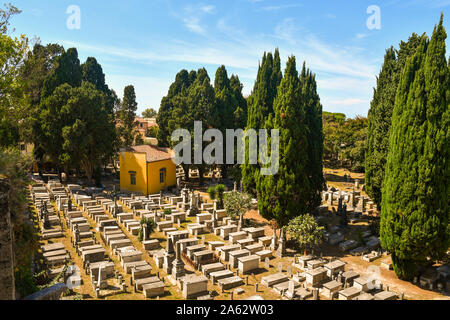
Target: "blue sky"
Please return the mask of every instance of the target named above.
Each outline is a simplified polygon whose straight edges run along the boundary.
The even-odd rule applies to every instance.
[[[190,70],[205,67],[213,82],[216,68],[224,63],[229,74],[236,73],[244,84],[244,93],[249,94],[253,87],[259,62],[264,51],[273,51],[277,46],[280,50],[283,66],[289,55],[296,55],[299,70],[304,60],[317,76],[319,93],[325,110],[344,113],[348,116],[367,115],[373,91],[386,48],[408,38],[412,32],[431,34],[434,26],[439,20],[440,13],[444,12],[446,29],[450,31],[450,0],[356,0],[334,1],[264,0],[206,0],[202,1],[148,0],[86,0],[11,0],[24,13],[13,18],[12,24],[17,34],[22,33],[31,38],[35,36],[40,38],[43,44],[54,42],[62,44],[65,48],[77,47],[81,62],[92,55],[102,64],[108,85],[121,96],[126,85],[131,84],[135,85],[140,112],[148,107],[159,108],[161,98],[165,95],[177,72],[182,69]],[[69,5],[78,5],[81,11],[81,29],[69,30],[66,23],[69,16],[66,12]],[[366,23],[371,15],[366,12],[369,5],[377,5],[381,11],[381,29],[369,30]]]

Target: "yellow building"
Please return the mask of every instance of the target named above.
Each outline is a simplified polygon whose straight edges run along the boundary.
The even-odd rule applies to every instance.
[[[173,151],[167,148],[160,148],[148,145],[143,145],[139,146],[135,146],[121,150],[120,155],[120,189],[126,191],[140,193],[144,195],[156,194],[165,189],[176,185],[176,165],[173,160],[174,156]]]

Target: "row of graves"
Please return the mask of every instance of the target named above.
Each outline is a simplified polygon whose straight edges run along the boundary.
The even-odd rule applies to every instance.
[[[273,245],[274,239],[265,236],[265,228],[243,228],[243,221],[233,221],[226,214],[225,210],[218,210],[217,201],[213,203],[201,203],[201,195],[184,188],[179,196],[167,194],[153,195],[146,197],[122,197],[121,202],[129,208],[133,208],[135,217],[151,219],[155,222],[157,230],[167,238],[166,248],[160,249],[158,240],[147,240],[145,234],[143,244],[158,268],[163,270],[168,276],[169,282],[180,289],[184,298],[206,300],[213,299],[208,290],[208,283],[219,286],[222,292],[234,289],[248,283],[248,275],[259,269],[262,261],[270,259],[273,255]],[[205,241],[206,234],[215,234],[222,241]],[[195,217],[195,222],[187,224],[185,229],[180,225],[186,221],[187,217]],[[119,214],[120,219],[130,219],[134,214]],[[186,272],[185,263],[195,269],[196,273]],[[166,214],[168,208],[171,213]]]
[[[53,206],[52,202],[57,194],[61,191],[61,185],[59,182],[50,180],[47,184],[37,183],[30,187],[30,192],[29,197],[37,211],[37,213],[40,229],[41,239],[48,242],[40,247],[44,264],[48,272],[48,278],[52,280],[62,274],[64,277],[64,282],[69,274],[66,267],[71,259],[70,254],[62,242],[54,242],[56,241],[64,236],[61,221],[57,211]]]
[[[38,220],[40,223],[41,238],[44,240],[50,240],[64,237],[61,224],[60,217],[52,204],[55,194],[57,193],[61,186],[58,182],[50,181],[47,185],[40,183],[31,187],[31,198],[38,214]]]
[[[371,262],[383,256],[380,248],[380,239],[369,230],[366,230],[361,233],[362,239],[361,243],[351,238],[346,240],[345,235],[348,226],[359,222],[368,222],[376,207],[371,201],[367,202],[365,197],[360,195],[359,191],[346,192],[332,188],[322,193],[322,199],[325,204],[317,208],[316,213],[316,218],[319,222],[326,219],[330,214],[338,217],[338,223],[328,228],[323,237],[329,244],[338,246],[341,251],[356,256],[361,256],[363,260]],[[332,206],[332,211],[328,210]],[[336,211],[334,207],[338,207]]]
[[[101,244],[97,243],[94,237],[87,237],[85,226],[87,222],[86,216],[95,222],[95,227],[105,245],[109,248],[112,256],[116,257],[125,273],[131,275],[130,285],[136,291],[142,291],[147,298],[164,295],[165,284],[156,276],[152,275],[152,268],[149,263],[143,260],[143,252],[134,247],[131,241],[120,227],[123,227],[135,236],[140,228],[139,222],[134,219],[132,213],[122,213],[122,206],[118,204],[116,199],[104,193],[93,194],[90,196],[82,192],[75,186],[69,184],[68,189],[70,195],[76,202],[81,211],[67,211],[67,217],[70,224],[74,239],[74,244],[83,261],[85,269],[92,279],[92,284],[98,298],[119,293],[126,292],[127,286],[122,275],[116,270],[113,260],[106,257],[106,250]]]
[[[398,295],[397,293],[390,291],[388,286],[384,286],[377,278],[371,275],[367,276],[359,274],[352,270],[345,271],[347,265],[339,259],[328,260],[317,257],[313,255],[307,255],[303,256],[295,256],[294,261],[291,266],[287,266],[287,273],[283,273],[283,267],[280,262],[277,273],[262,277],[261,282],[262,285],[272,289],[284,299],[295,300],[313,300],[326,299],[333,300],[337,299],[342,300],[395,300],[399,298],[403,299],[403,294]]]

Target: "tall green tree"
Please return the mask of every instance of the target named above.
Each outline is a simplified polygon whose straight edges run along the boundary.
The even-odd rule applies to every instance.
[[[211,124],[213,128],[220,130],[225,138],[226,130],[229,129],[234,129],[235,122],[234,113],[238,105],[238,102],[234,94],[225,66],[223,65],[217,69],[214,86],[216,102],[213,114],[213,120]],[[224,156],[224,163],[221,167],[222,177],[227,178],[228,170],[231,166],[226,164],[226,156],[228,152],[232,153],[236,150],[228,150],[225,143],[223,144]]]
[[[430,41],[425,35],[422,36],[416,54],[408,60],[401,76],[394,107],[390,137],[390,144],[382,193],[382,211],[380,229],[381,243],[384,248],[392,253],[393,266],[398,277],[409,280],[418,275],[422,267],[427,264],[427,259],[434,261],[442,257],[448,249],[450,242],[449,212],[449,167],[448,162],[450,149],[449,128],[450,111],[448,98],[449,72],[445,49],[446,32],[443,26],[443,15],[434,30]]]
[[[323,174],[323,149],[324,141],[322,117],[322,106],[320,102],[320,98],[317,92],[317,84],[314,76],[308,68],[308,71],[304,62],[300,78],[301,91],[302,99],[302,103],[305,110],[306,122],[308,128],[307,133],[308,150],[307,153],[308,158],[307,163],[307,172],[309,180],[309,198],[307,203],[308,211],[314,210],[321,202],[321,193],[325,188],[325,180]]]
[[[123,141],[123,145],[126,147],[130,147],[134,143],[136,136],[136,126],[135,122],[137,107],[136,96],[134,86],[130,85],[125,87],[124,94],[120,111],[121,134]]]
[[[392,116],[398,85],[399,87],[400,76],[404,68],[407,59],[414,55],[420,40],[416,34],[412,34],[408,41],[400,43],[400,49],[397,51],[392,47],[386,50],[383,66],[377,79],[377,87],[374,91],[373,99],[371,105],[368,115],[368,134],[365,159],[365,187],[368,194],[380,208],[381,202],[382,188],[389,145],[389,134],[392,120]]]
[[[244,97],[242,93],[243,85],[240,81],[238,76],[233,74],[230,78],[230,85],[237,103],[234,112],[234,129],[246,129],[248,112],[247,107],[247,101]]]
[[[277,94],[277,89],[280,84],[282,74],[278,48],[276,50],[274,56],[270,53],[264,53],[261,63],[259,67],[256,81],[252,92],[248,100],[248,110],[247,125],[246,129],[253,129],[257,131],[266,128],[266,122],[274,111],[274,100]],[[248,164],[248,141],[246,141],[246,151],[245,162],[242,166],[242,179],[244,190],[252,195],[256,195],[256,181],[259,175],[259,165]]]
[[[276,175],[260,176],[257,179],[258,208],[261,215],[268,220],[275,219],[279,226],[284,226],[293,218],[301,214],[307,213],[310,184],[307,172],[308,160],[307,156],[308,148],[308,129],[305,109],[302,103],[302,91],[301,84],[296,67],[295,56],[288,59],[284,76],[278,89],[274,104],[274,116],[269,127],[279,130],[279,171]]]
[[[20,75],[20,68],[27,55],[28,49],[28,40],[23,34],[20,38],[8,36],[8,27],[12,16],[22,12],[10,4],[4,9],[0,7],[0,63],[2,67],[0,75],[0,146],[16,146],[20,139],[19,122],[23,114],[21,108],[25,104],[24,93],[24,82]]]
[[[173,100],[177,97],[186,97],[189,88],[196,78],[196,73],[197,72],[193,71],[189,74],[187,70],[181,70],[176,76],[175,81],[171,85],[168,92],[167,96],[163,97],[157,117],[157,123],[159,127],[158,136],[158,144],[164,147],[169,147],[171,144],[170,137],[171,139],[171,133],[169,129],[169,122],[172,118],[172,114],[174,107],[174,102]]]
[[[82,71],[79,58],[78,57],[78,53],[76,48],[70,48],[65,52],[57,57],[56,61],[57,65],[52,74],[47,77],[44,82],[43,88],[41,94],[41,99],[44,99],[48,97],[53,94],[54,90],[59,86],[66,83],[73,87],[77,87],[81,86],[82,80]]]
[[[202,121],[202,136],[204,135],[205,131],[212,127],[215,122],[214,117],[215,109],[217,105],[214,88],[212,85],[206,69],[203,68],[198,70],[195,80],[190,87],[188,91],[188,95],[186,101],[186,106],[187,114],[179,112],[175,119],[180,119],[177,128],[182,128],[187,129],[191,132],[191,136],[193,140],[191,154],[194,157],[194,121]],[[203,175],[209,167],[209,165],[203,161],[203,164],[194,164],[194,158],[191,160],[192,165],[187,166],[191,169],[198,169],[200,178],[200,183],[203,184]],[[203,151],[208,143],[203,141],[201,146],[197,146]]]
[[[24,80],[25,86],[25,93],[28,98],[27,104],[24,110],[24,122],[22,128],[22,134],[24,141],[34,143],[35,153],[35,158],[40,159],[43,155],[40,144],[40,126],[39,119],[41,96],[45,79],[53,73],[57,65],[56,61],[59,56],[64,53],[64,48],[57,44],[49,44],[44,46],[37,42],[28,54],[20,70],[20,77]]]
[[[78,88],[72,88],[70,94],[70,98],[61,109],[61,117],[67,121],[65,126],[62,129],[62,134],[63,142],[62,147],[64,152],[61,157],[66,161],[72,164],[77,162],[84,171],[90,183],[93,180],[94,171],[109,160],[115,143],[115,125],[113,115],[110,111],[107,100],[108,98],[105,93],[96,89],[94,85],[88,82],[83,82],[82,86]]]

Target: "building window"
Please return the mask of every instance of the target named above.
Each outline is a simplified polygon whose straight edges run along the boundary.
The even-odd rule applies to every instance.
[[[164,168],[160,170],[160,183],[165,183],[166,179],[166,169]]]
[[[135,187],[136,183],[136,173],[131,173],[130,171],[130,177],[131,185],[134,185]]]

